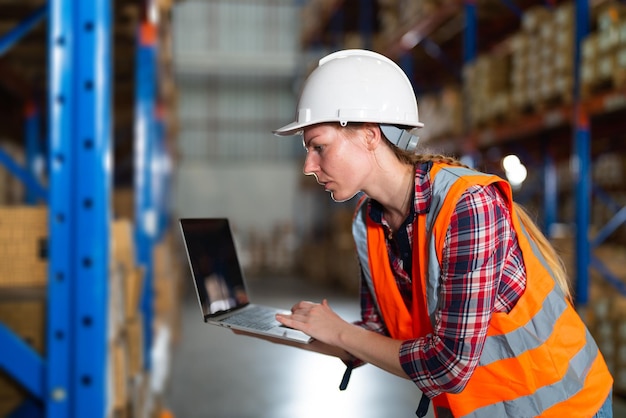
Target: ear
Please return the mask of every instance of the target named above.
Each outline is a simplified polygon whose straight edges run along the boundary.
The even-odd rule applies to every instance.
[[[367,145],[368,150],[373,150],[377,148],[383,138],[382,133],[378,124],[370,123],[365,123],[362,127],[362,131],[364,136],[366,147]]]

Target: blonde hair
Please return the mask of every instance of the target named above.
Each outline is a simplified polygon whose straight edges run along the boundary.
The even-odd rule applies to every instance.
[[[513,213],[511,216],[517,215],[530,237],[537,246],[542,254],[548,265],[556,282],[571,303],[572,299],[569,282],[565,266],[555,249],[533,220],[525,208],[516,202],[513,202]],[[434,154],[417,154],[399,149],[398,147],[390,146],[400,161],[409,164],[415,164],[431,162],[448,164],[472,169],[454,158],[442,155]]]

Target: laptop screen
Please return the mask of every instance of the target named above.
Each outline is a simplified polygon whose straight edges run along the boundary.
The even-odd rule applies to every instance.
[[[198,298],[205,318],[218,315],[249,304],[249,300],[228,219],[224,218],[208,218],[204,219],[180,219],[181,229]]]

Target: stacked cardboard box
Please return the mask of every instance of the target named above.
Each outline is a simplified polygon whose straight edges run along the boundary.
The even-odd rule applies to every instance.
[[[512,37],[512,53],[511,94],[513,107],[518,111],[536,110],[552,104],[570,103],[573,96],[574,30],[574,13],[573,2],[561,4],[551,11],[543,6],[536,6],[531,8],[524,13],[521,30]]]
[[[554,105],[567,104],[571,103],[573,96],[574,50],[574,5],[570,2],[562,4],[551,10],[543,6],[533,6],[523,14],[521,30],[507,39],[494,51],[480,56],[472,63],[466,65],[463,72],[465,95],[470,117],[470,127],[480,127],[503,120],[511,120],[524,113],[544,110]]]
[[[0,265],[0,289],[46,286],[47,278],[48,212],[46,207],[40,206],[2,206],[0,210],[0,253],[3,261]]]
[[[112,227],[113,245],[112,272],[123,278],[120,298],[122,307],[116,310],[123,312],[121,323],[110,342],[112,394],[112,417],[119,418],[146,416],[163,407],[161,398],[169,377],[169,364],[171,360],[171,348],[180,330],[180,281],[181,271],[179,266],[186,265],[180,250],[180,244],[171,231],[167,231],[159,242],[153,247],[152,296],[153,321],[149,324],[145,324],[141,303],[144,290],[144,269],[136,264],[132,231],[134,226],[130,220],[121,219],[114,222]],[[145,326],[151,326],[152,344],[149,351],[152,360],[150,373],[145,370],[145,345],[144,340]],[[114,299],[110,299],[110,304],[114,303]]]
[[[395,12],[398,17],[398,22],[401,28],[406,28],[418,21],[426,19],[444,5],[445,1],[441,0],[426,0],[422,1],[404,0],[395,0]],[[397,32],[398,26],[395,27]],[[388,29],[393,30],[393,27]]]
[[[172,354],[171,350],[180,337],[181,324],[180,308],[182,276],[184,271],[185,277],[189,276],[186,258],[182,249],[182,241],[178,231],[168,230],[153,248],[153,283],[154,297],[153,302],[152,343],[151,352],[152,364],[150,376],[150,409],[157,412],[163,408],[163,396],[169,381]]]
[[[311,42],[315,37],[323,29],[322,26],[326,21],[326,20],[340,3],[340,0],[313,0],[305,3],[302,7],[301,12],[300,33],[302,42]]]
[[[47,247],[48,231],[47,224],[48,212],[47,207],[4,206],[0,208],[0,290],[0,322],[23,340],[37,352],[41,354],[45,353],[46,311],[45,287],[47,280]],[[28,394],[7,375],[0,371],[0,416],[7,416],[27,398]]]
[[[136,264],[132,222],[126,219],[118,219],[111,224],[111,257],[109,291],[109,354],[110,410],[111,416],[118,417],[132,416],[131,411],[135,411],[140,407],[135,404],[133,394],[137,391],[145,377],[144,368],[143,329],[143,322],[140,306],[140,300],[143,289],[143,270]]]
[[[591,33],[583,40],[581,58],[581,93],[583,98],[588,98],[596,92],[611,88],[619,88],[626,85],[626,6],[616,2],[606,2],[597,11],[596,24],[597,30]]]
[[[508,115],[510,110],[510,93],[511,55],[508,51],[502,51],[497,54],[482,54],[472,63],[465,66],[463,70],[463,84],[469,118],[470,127],[483,127],[494,121],[502,119]]]
[[[462,94],[459,87],[447,85],[438,93],[424,95],[419,97],[419,117],[426,125],[418,131],[418,134],[423,141],[437,140],[461,135],[464,127],[463,112],[463,103]]]

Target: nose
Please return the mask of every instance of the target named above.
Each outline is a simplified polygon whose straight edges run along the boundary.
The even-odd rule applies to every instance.
[[[315,162],[315,157],[313,153],[311,153],[307,152],[304,163],[303,168],[303,173],[308,176],[309,175],[314,175],[318,168],[318,165],[316,161]]]

